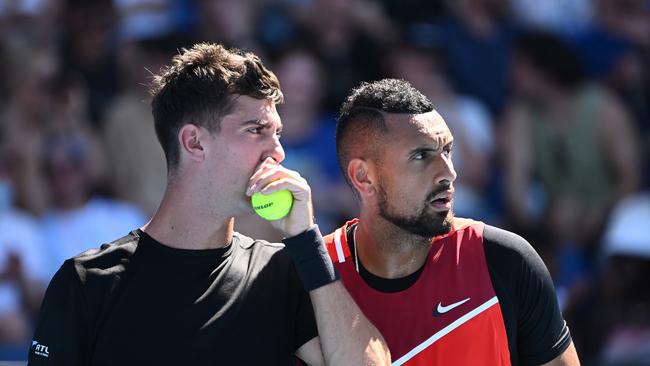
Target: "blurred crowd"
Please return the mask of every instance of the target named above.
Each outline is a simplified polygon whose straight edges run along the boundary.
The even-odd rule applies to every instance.
[[[284,126],[282,141],[287,157],[284,165],[301,173],[312,185],[317,221],[325,234],[356,214],[355,202],[338,169],[334,139],[337,110],[350,88],[361,82],[387,77],[404,78],[429,96],[455,136],[453,160],[457,171],[455,213],[513,230],[529,240],[546,261],[555,281],[558,295],[583,365],[650,365],[650,39],[650,1],[646,0],[135,0],[0,0],[0,303],[0,360],[25,358],[34,320],[49,279],[66,258],[121,236],[145,223],[161,199],[166,181],[165,161],[154,132],[146,85],[180,48],[201,41],[212,41],[256,52],[279,77],[286,99],[279,109]],[[280,239],[268,224],[252,215],[238,220],[235,229],[248,235]]]

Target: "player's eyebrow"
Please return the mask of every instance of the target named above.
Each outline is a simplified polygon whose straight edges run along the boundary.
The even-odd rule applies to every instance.
[[[450,138],[445,144],[440,147],[436,148],[433,144],[424,144],[416,147],[409,151],[408,154],[409,156],[415,154],[415,153],[424,152],[441,153],[444,148],[449,146],[449,147],[453,146],[453,138]]]
[[[259,119],[255,119],[251,120],[247,120],[242,122],[241,124],[242,126],[251,125],[255,125],[261,127],[268,128],[269,126],[270,125],[268,121],[266,121]]]
[[[259,119],[253,119],[251,120],[247,120],[242,122],[241,125],[243,127],[251,125],[257,126],[266,129],[270,129],[272,124],[268,121]],[[282,131],[284,125],[280,124],[279,124],[277,128],[278,131]]]
[[[409,156],[413,155],[417,153],[426,152],[436,153],[437,151],[438,150],[428,147],[421,146],[408,151],[407,155]]]

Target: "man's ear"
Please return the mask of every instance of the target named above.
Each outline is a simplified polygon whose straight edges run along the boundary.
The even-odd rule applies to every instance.
[[[368,197],[374,195],[376,192],[376,188],[375,165],[368,161],[360,158],[354,158],[348,163],[347,172],[349,178],[354,188],[355,188],[362,198]]]
[[[203,129],[196,125],[192,124],[186,124],[180,128],[178,135],[180,150],[180,156],[185,156],[190,159],[199,162],[204,160],[205,156],[204,148],[201,143],[201,138],[205,135]]]

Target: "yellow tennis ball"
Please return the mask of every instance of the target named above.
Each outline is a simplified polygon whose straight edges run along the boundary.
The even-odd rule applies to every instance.
[[[282,190],[266,195],[259,192],[254,193],[251,198],[251,202],[254,210],[259,216],[267,220],[277,220],[283,218],[290,212],[293,201],[293,196],[289,190]]]

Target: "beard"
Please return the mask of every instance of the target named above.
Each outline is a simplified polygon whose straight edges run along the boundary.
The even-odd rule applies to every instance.
[[[441,186],[427,195],[426,199],[422,206],[422,208],[412,215],[408,215],[398,214],[394,208],[390,203],[387,193],[382,184],[380,183],[378,189],[379,193],[378,200],[379,215],[396,226],[412,234],[427,238],[431,238],[449,233],[451,231],[453,219],[453,210],[441,212],[434,211],[429,207],[430,203],[436,195],[449,189],[449,185]]]

